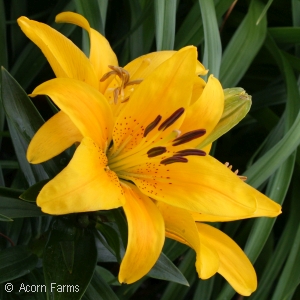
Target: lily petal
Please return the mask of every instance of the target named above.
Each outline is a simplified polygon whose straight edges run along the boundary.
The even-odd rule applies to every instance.
[[[104,74],[110,71],[108,65],[118,66],[118,62],[117,58],[110,45],[106,38],[97,31],[91,28],[87,20],[82,16],[76,13],[70,12],[64,12],[57,15],[55,21],[59,23],[69,23],[74,24],[83,28],[89,33],[90,39],[90,61],[94,68],[99,84],[99,89],[103,94],[109,82],[108,80],[101,82],[100,81]]]
[[[68,148],[76,142],[81,141],[83,137],[77,128],[70,119],[64,112],[61,111],[56,114],[43,125],[36,133],[30,143],[27,152],[27,159],[30,163],[37,164],[48,160],[59,154]]]
[[[197,139],[189,143],[189,147],[195,147],[200,144],[202,140],[206,139],[218,123],[222,115],[224,107],[224,93],[221,85],[218,79],[210,75],[210,76],[199,99],[192,105],[188,108],[187,112],[186,117],[180,129],[183,133],[185,132],[202,128],[206,129],[206,133],[204,136]]]
[[[80,144],[68,166],[43,187],[37,198],[37,205],[41,207],[42,211],[46,213],[55,215],[72,213],[112,209],[122,206],[125,202],[124,193],[118,178],[114,172],[105,168],[107,164],[107,159],[101,148],[90,138],[85,137]]]
[[[191,101],[190,105],[194,104],[200,97],[203,92],[204,89],[206,85],[206,82],[200,77],[195,77],[195,82],[194,82],[192,94]]]
[[[132,283],[138,280],[149,272],[157,260],[161,252],[164,243],[165,233],[164,221],[159,211],[153,201],[143,194],[133,185],[129,183],[122,182],[126,202],[123,207],[127,218],[128,226],[128,243],[126,251],[120,267],[119,280],[122,283]]]
[[[200,223],[197,223],[197,227],[199,232],[201,243],[205,244],[208,248],[213,249],[217,252],[220,259],[220,264],[218,272],[222,275],[237,292],[242,295],[248,296],[257,289],[257,280],[255,271],[251,263],[240,247],[230,238],[225,234],[217,229],[208,225]]]
[[[132,95],[128,103],[117,118],[113,135],[115,152],[121,145],[125,151],[133,148],[142,140],[145,128],[160,115],[163,121],[170,117],[174,112],[180,108],[187,108],[190,102],[195,73],[196,59],[196,48],[192,47],[186,47],[179,51],[158,67],[141,83]],[[171,125],[167,130],[161,132],[167,136],[173,127]],[[126,144],[122,145],[127,139],[131,139]],[[180,127],[182,120],[176,125]],[[135,137],[132,138],[133,133]],[[155,109],[149,109],[150,107]]]
[[[111,135],[113,124],[113,119],[111,110],[104,96],[97,90],[80,81],[66,78],[56,78],[43,83],[34,90],[32,96],[44,94],[49,96],[53,101],[64,113],[68,115],[72,122],[76,126],[83,136],[90,136],[105,152],[111,139]]]
[[[251,216],[256,211],[256,196],[251,187],[246,184],[235,174],[225,166],[211,156],[208,155],[200,157],[188,156],[188,163],[176,163],[165,165],[161,164],[156,161],[151,162],[151,160],[146,164],[142,164],[127,170],[118,172],[118,175],[122,178],[133,181],[143,193],[156,200],[191,211],[201,213],[217,216],[236,217],[242,218]]]
[[[200,243],[197,227],[194,221],[189,212],[185,210],[166,204],[162,202],[158,202],[157,205],[164,219],[166,231],[166,236],[173,239],[185,244],[194,249],[197,255],[196,264],[196,268],[200,278],[205,279],[209,278],[214,275],[217,271],[219,267],[219,258],[216,252],[201,244]]]
[[[56,76],[57,77],[78,79],[79,80],[85,82],[98,89],[98,81],[91,63],[81,50],[71,41],[60,33],[49,26],[48,25],[31,20],[23,16],[18,19],[18,23],[25,35],[30,39],[38,46],[46,57],[52,68]]]
[[[253,194],[253,195],[256,199],[257,203],[257,208],[253,213],[253,214],[243,218],[241,217],[216,216],[209,215],[205,214],[201,214],[193,212],[191,213],[195,221],[206,222],[224,222],[242,219],[246,218],[263,217],[275,217],[281,214],[281,206],[267,197],[266,196],[250,186],[248,186],[249,192]]]
[[[139,57],[127,64],[124,68],[126,70],[130,73],[131,80],[144,79],[156,69],[160,65],[167,60],[173,56],[178,51],[156,51],[158,52],[153,52]],[[208,72],[202,64],[198,60],[196,63],[196,70],[195,75],[204,75]]]

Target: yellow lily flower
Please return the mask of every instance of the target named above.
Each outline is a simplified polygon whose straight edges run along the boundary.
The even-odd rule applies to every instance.
[[[206,279],[218,272],[242,295],[250,295],[256,288],[257,283],[255,271],[243,251],[224,233],[202,222],[226,221],[261,216],[275,217],[281,212],[280,206],[245,183],[225,165],[208,155],[211,143],[199,150],[196,146],[203,144],[216,127],[223,114],[224,104],[224,94],[220,82],[212,76],[205,82],[197,76],[207,73],[205,69],[197,60],[196,47],[189,46],[177,51],[167,51],[152,53],[136,59],[123,68],[118,67],[117,59],[105,38],[90,27],[86,19],[75,13],[63,13],[57,16],[57,21],[73,23],[89,31],[91,48],[89,59],[69,40],[47,25],[21,17],[18,22],[25,34],[41,48],[57,77],[42,84],[33,91],[32,96],[47,94],[61,110],[43,125],[33,138],[28,148],[27,157],[31,163],[40,163],[53,157],[77,142],[79,146],[67,167],[42,188],[36,202],[44,212],[55,215],[123,207],[128,223],[128,246],[120,267],[119,282],[132,283],[148,273],[158,258],[166,236],[189,246],[197,252],[196,268],[200,278]]]

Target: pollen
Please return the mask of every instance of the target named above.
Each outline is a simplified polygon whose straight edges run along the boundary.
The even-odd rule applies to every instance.
[[[127,86],[137,85],[143,81],[144,80],[140,79],[130,81],[130,76],[129,72],[121,67],[108,65],[110,66],[108,66],[112,71],[109,72],[103,75],[104,76],[100,79],[100,83],[106,80],[111,76],[117,76],[120,80],[120,86],[113,89],[113,95],[114,103],[116,104],[118,103],[118,99],[121,98],[120,102],[123,103],[128,101],[130,97],[129,96],[125,97],[125,90]],[[134,92],[134,88],[130,88],[130,93]]]

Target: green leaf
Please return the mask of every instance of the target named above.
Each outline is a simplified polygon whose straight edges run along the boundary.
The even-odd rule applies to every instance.
[[[33,204],[31,204],[22,200],[5,197],[1,197],[0,202],[0,214],[13,219],[15,218],[36,217],[40,216],[44,216],[46,215],[42,212],[40,208]]]
[[[144,48],[143,50],[144,43],[140,42],[147,37],[142,36],[144,35],[144,26],[140,26],[130,35],[129,40],[130,54],[130,58],[129,56],[130,61],[144,54]],[[131,27],[132,27],[136,24],[140,17],[143,12],[141,4],[137,1],[129,1],[129,3],[131,14]],[[150,40],[151,39],[153,37],[149,36]]]
[[[212,277],[206,280],[203,280],[199,279],[197,283],[197,286],[194,295],[193,300],[204,299],[211,299],[212,289],[213,291],[214,286],[215,276]]]
[[[147,275],[153,278],[169,281],[170,281],[187,286],[189,286],[188,282],[184,276],[180,271],[164,253],[161,253],[159,258],[153,267]]]
[[[20,195],[25,191],[17,189],[2,187],[0,185],[0,196],[6,197],[19,199]]]
[[[267,178],[271,176],[274,172],[294,151],[298,146],[300,142],[300,115],[297,108],[300,102],[300,97],[295,77],[290,65],[287,62],[270,36],[269,35],[266,41],[266,45],[269,50],[274,56],[276,58],[284,76],[287,87],[288,95],[288,101],[296,103],[296,107],[293,105],[288,111],[287,118],[288,116],[288,121],[285,136],[271,149],[262,156],[243,174],[248,177],[248,183],[253,186],[256,187],[260,186]]]
[[[24,246],[14,246],[0,251],[0,283],[6,282],[20,277],[28,273],[35,268],[38,260],[37,256],[30,252],[28,248]]]
[[[266,17],[264,16],[260,23],[256,26],[256,22],[263,11],[263,6],[261,2],[257,0],[252,0],[248,12],[246,16],[231,39],[224,52],[220,72],[220,80],[224,88],[235,86],[240,80],[248,69],[251,63],[265,40],[267,29]]]
[[[276,28],[273,27],[268,29],[269,34],[271,35],[275,42],[285,44],[293,44],[300,43],[300,28],[298,27],[280,27]]]
[[[8,67],[8,56],[7,52],[8,46],[7,48],[6,31],[6,20],[5,13],[4,0],[0,0],[0,38],[1,42],[0,49],[0,66]]]
[[[118,261],[121,261],[120,244],[119,240],[119,236],[115,229],[110,226],[103,223],[97,223],[96,227],[105,238],[109,246],[109,248],[113,250],[113,254],[116,255]]]
[[[215,10],[214,1],[212,0],[199,0],[199,2],[201,13],[203,25],[204,35],[204,48],[203,63],[205,67],[209,70],[209,74],[213,74],[215,77],[219,78],[220,66],[221,65],[222,49],[217,19]]]
[[[0,214],[0,221],[9,222],[14,220],[6,216]]]
[[[281,274],[282,268],[291,249],[294,243],[297,230],[299,222],[299,217],[298,213],[300,210],[300,204],[299,199],[300,195],[298,187],[299,173],[300,172],[296,171],[297,176],[294,176],[293,182],[292,195],[292,203],[287,222],[286,221],[285,227],[277,244],[277,246],[273,254],[270,258],[267,265],[259,279],[258,290],[251,296],[251,300],[256,300],[267,299],[270,292],[273,289],[274,283],[277,279],[278,275]]]
[[[25,92],[9,73],[2,67],[2,101],[8,121],[10,131],[20,166],[27,180],[29,185],[32,185],[39,181],[46,179],[49,177],[53,177],[61,170],[63,166],[61,162],[62,158],[67,159],[66,155],[60,156],[46,162],[42,165],[32,165],[27,162],[26,155],[26,150],[31,139],[35,133],[44,123],[44,121],[29,98],[28,97]]]
[[[174,240],[167,238],[166,237],[165,242],[163,249],[163,253],[172,261],[173,261],[179,257],[185,252],[189,249],[187,246]]]
[[[86,296],[90,299],[108,300],[117,300],[119,299],[108,284],[101,276],[98,272],[94,272],[94,275],[88,288],[85,295]]]
[[[121,285],[118,280],[111,272],[104,268],[100,266],[96,266],[96,270],[95,272],[99,273],[99,274],[105,281],[107,283],[110,285],[120,286]]]
[[[30,202],[36,202],[37,197],[39,193],[45,184],[49,182],[48,178],[47,180],[43,180],[35,184],[28,189],[19,196],[20,199]]]
[[[155,9],[155,13],[156,33],[156,47],[157,51],[166,50],[171,50],[174,48],[175,34],[176,9],[177,2],[176,0],[154,0]]]
[[[267,4],[265,6],[263,10],[256,23],[256,25],[258,25],[262,19],[266,14],[268,10],[273,2],[273,0],[269,0]]]
[[[300,261],[300,224],[298,224],[298,229],[294,241],[293,246],[290,253],[284,268],[282,271],[280,278],[276,286],[275,291],[273,295],[272,300],[277,300],[286,299],[293,294],[300,282],[300,267],[299,269]]]
[[[196,256],[194,250],[190,249],[189,249],[183,257],[183,259],[179,266],[179,270],[183,273],[186,278],[191,286],[195,281],[197,277],[196,273],[195,264]],[[190,289],[191,288],[183,285],[179,285],[175,283],[169,283],[163,294],[161,298],[161,300],[175,299],[178,300],[185,299],[186,295],[189,291]]]
[[[175,49],[179,49],[187,45],[192,45],[199,46],[203,41],[204,37],[203,26],[201,18],[201,14],[198,1],[196,1],[192,7],[186,17],[184,21],[176,34],[175,41]],[[217,2],[215,8],[217,19],[219,20],[232,4],[233,0],[223,0]]]
[[[97,260],[97,252],[93,234],[88,230],[81,230],[75,227],[70,220],[71,216],[68,221],[57,220],[54,224],[44,252],[44,273],[47,290],[48,299],[81,299],[93,275]],[[67,289],[64,287],[70,287]]]

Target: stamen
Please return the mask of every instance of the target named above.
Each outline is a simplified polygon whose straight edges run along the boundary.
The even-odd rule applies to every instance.
[[[100,80],[100,82],[102,82],[109,78],[111,75],[115,75],[117,73],[115,71],[111,71],[109,72],[104,74]]]
[[[128,101],[130,97],[129,96],[127,97],[123,100],[122,99],[121,103],[124,103]]]
[[[124,87],[126,87],[130,85],[133,85],[141,83],[141,82],[144,80],[141,79],[137,80],[129,81],[128,83],[124,84]]]
[[[246,181],[247,179],[247,177],[246,176],[242,176],[238,175],[238,176],[241,180]]]
[[[206,154],[206,152],[202,150],[196,149],[184,149],[186,150],[182,150],[175,153],[175,156],[188,156],[192,155],[201,156],[205,156]]]
[[[235,173],[241,180],[246,181],[247,179],[247,177],[246,176],[238,175],[239,170],[238,169],[234,171],[234,175]],[[229,164],[229,162],[226,162],[225,165],[227,167],[231,170],[232,170],[232,165]]]
[[[147,152],[148,157],[151,158],[149,157],[154,157],[162,154],[166,152],[167,151],[166,147],[155,147],[151,149]]]
[[[177,110],[168,118],[159,126],[158,130],[163,130],[163,131],[173,124],[176,120],[178,120],[180,116],[184,113],[185,109],[184,108],[180,108]]]
[[[107,66],[113,71],[111,71],[103,75],[103,77],[99,80],[102,82],[109,78],[112,75],[116,75],[120,78],[121,82],[119,87],[115,88],[113,91],[113,95],[114,103],[117,104],[117,102],[120,95],[122,99],[123,97],[124,99],[124,90],[127,86],[132,85],[138,84],[142,82],[142,79],[141,79],[130,81],[130,75],[128,71],[120,67],[111,65]],[[127,97],[120,102],[122,103],[129,101],[129,97]]]
[[[199,130],[194,130],[186,133],[173,140],[173,146],[175,146],[183,144],[198,138],[202,136],[206,133],[206,130],[204,129],[197,129]]]
[[[172,156],[174,157],[170,157],[165,159],[160,162],[160,164],[164,164],[165,165],[175,163],[177,162],[186,163],[188,162],[188,159],[185,158],[180,156]]]
[[[118,99],[120,92],[119,93],[120,88],[115,88],[113,92],[114,104],[117,104],[118,100]]]
[[[148,125],[145,129],[144,133],[144,137],[145,137],[158,125],[162,118],[162,116],[158,115],[155,120]]]

